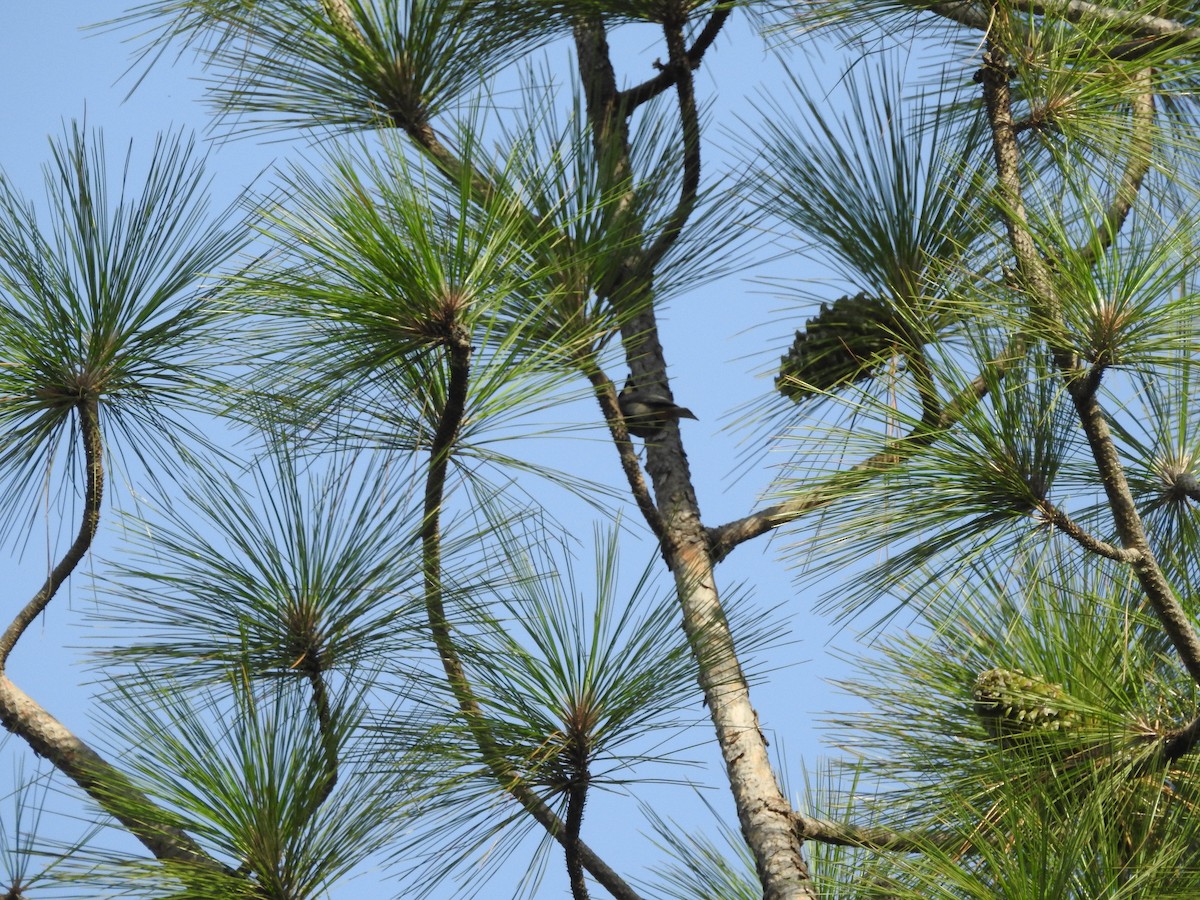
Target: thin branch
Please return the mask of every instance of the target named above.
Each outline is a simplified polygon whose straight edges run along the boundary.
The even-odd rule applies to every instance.
[[[909,833],[878,826],[859,826],[818,819],[795,812],[793,816],[797,832],[802,839],[838,846],[858,847],[881,852],[920,853],[933,848],[961,847],[963,839],[961,835],[948,832]]]
[[[1141,555],[1137,550],[1120,548],[1099,539],[1089,533],[1064,512],[1048,500],[1043,500],[1038,507],[1038,511],[1047,522],[1071,538],[1087,551],[1108,559],[1128,564],[1136,563]]]
[[[1079,760],[1100,758],[1119,759],[1130,764],[1129,772],[1133,777],[1160,772],[1194,751],[1200,743],[1200,716],[1182,727],[1162,734],[1152,731],[1136,735],[1133,750],[1126,749],[1118,756],[1106,751],[1104,747],[1098,747],[1077,756]]]
[[[694,80],[684,44],[682,22],[663,25],[668,51],[668,69],[674,72],[683,148],[683,172],[679,198],[675,208],[656,239],[639,261],[643,272],[651,272],[676,241],[695,207],[701,176],[701,140],[699,119],[695,99]]]
[[[879,852],[922,853],[934,849],[954,848],[961,854],[972,851],[974,847],[970,841],[964,844],[962,835],[947,831],[925,831],[921,832],[901,831],[881,826],[861,826],[813,818],[796,812],[793,817],[798,834],[804,839],[839,846],[858,847]],[[1157,770],[1193,752],[1200,743],[1200,716],[1185,726],[1160,737],[1148,738],[1157,745],[1158,753],[1150,755],[1136,770],[1140,774]],[[1078,758],[1096,759],[1098,752],[1091,752]]]
[[[964,843],[962,835],[947,831],[910,832],[877,826],[860,826],[818,819],[796,813],[794,817],[798,833],[805,839],[833,845],[857,847],[880,852],[922,853],[934,848],[941,849],[954,848],[960,855],[976,850],[973,838]],[[1145,755],[1140,751],[1141,762],[1135,766],[1135,773],[1140,775],[1159,770],[1193,752],[1200,743],[1200,716],[1185,726],[1162,736],[1146,736],[1146,742],[1155,744],[1158,752]],[[1104,752],[1101,747],[1077,756],[1074,764],[1103,757]]]
[[[1161,753],[1163,762],[1168,764],[1177,760],[1192,752],[1200,742],[1200,715],[1187,725],[1165,736],[1161,742]]]
[[[631,113],[638,107],[671,87],[675,80],[675,73],[669,67],[663,69],[656,75],[638,85],[620,92],[619,97],[621,105]],[[713,43],[732,11],[732,4],[716,10],[708,20],[691,47],[685,53],[686,63],[690,71],[698,68],[705,53]]]
[[[1190,473],[1183,472],[1170,479],[1169,486],[1172,493],[1177,496],[1183,496],[1200,503],[1200,480]]]
[[[485,206],[497,193],[496,186],[474,166],[461,159],[441,142],[432,126],[427,122],[416,122],[398,121],[394,122],[405,131],[417,146],[427,154],[451,183],[460,184],[466,179],[469,183],[475,200]]]
[[[982,372],[944,408],[935,424],[920,423],[906,436],[888,441],[882,450],[844,471],[836,473],[812,486],[802,495],[771,506],[742,518],[705,530],[714,563],[720,562],[739,545],[767,533],[808,513],[826,506],[845,494],[847,489],[858,486],[895,468],[919,451],[935,442],[941,434],[958,422],[965,413],[985,396],[989,389],[989,379]],[[1017,355],[1011,352],[987,363],[992,377],[1001,377]]]
[[[572,783],[567,787],[567,811],[564,836],[566,840],[564,845],[566,864],[573,900],[590,900],[579,853],[580,837],[590,778],[586,748],[580,745],[581,734],[575,734],[570,738],[571,754]]]
[[[470,337],[460,325],[452,325],[445,339],[450,374],[445,404],[432,444],[424,498],[424,516],[421,528],[426,612],[431,631],[449,686],[486,765],[499,785],[508,793],[566,849],[576,854],[583,867],[617,900],[640,900],[639,895],[610,867],[578,838],[570,840],[564,823],[527,784],[505,759],[503,752],[489,733],[483,712],[462,664],[445,610],[442,584],[440,520],[447,473],[454,443],[466,410],[471,348]]]
[[[319,659],[313,659],[306,667],[306,673],[312,689],[313,701],[317,715],[318,727],[327,768],[326,774],[312,808],[314,812],[323,804],[337,784],[339,769],[339,745],[333,726],[333,719],[327,686],[321,668]]]
[[[924,353],[923,347],[917,346],[907,356],[909,367],[912,374],[916,389],[921,401],[922,413],[920,424],[927,428],[936,429],[941,427],[944,412],[934,377]]]
[[[431,446],[429,470],[426,477],[423,518],[421,532],[426,612],[432,636],[443,665],[449,685],[461,709],[469,718],[478,719],[481,710],[472,692],[450,631],[445,611],[442,583],[440,524],[447,472],[453,445],[465,412],[469,377],[470,339],[461,325],[455,325],[446,342],[450,376],[444,408]]]
[[[661,547],[665,547],[666,529],[659,511],[652,498],[624,420],[620,413],[614,384],[603,372],[593,365],[587,365],[586,371],[595,391],[597,399],[617,449],[621,464],[637,506]]]
[[[639,216],[631,191],[627,187],[633,179],[629,145],[629,115],[618,89],[604,22],[598,14],[579,15],[572,24],[577,68],[582,86],[601,196],[620,189],[623,193],[614,208],[616,215],[608,227],[616,234],[633,234],[635,229],[642,230],[642,222],[630,223],[629,218]],[[625,284],[636,267],[641,247],[631,250],[626,259],[593,287],[597,295],[618,307],[628,302],[622,296]]]
[[[1107,48],[1105,54],[1109,60],[1133,60],[1174,47],[1185,48],[1200,41],[1200,30],[1177,21],[1150,15],[1137,16],[1123,10],[1080,2],[1050,3],[1017,2],[1012,9],[1044,16],[1058,16],[1076,24],[1090,18],[1120,25],[1130,36],[1130,40]],[[924,8],[937,15],[977,31],[988,32],[995,23],[995,13],[991,4],[968,0],[951,0],[928,5]],[[1028,19],[1011,19],[1006,27],[1027,45],[1033,42],[1034,36]],[[1080,53],[1087,49],[1081,42]]]
[[[1081,259],[1089,268],[1116,239],[1136,200],[1142,184],[1151,167],[1151,154],[1153,141],[1154,109],[1152,86],[1152,70],[1148,68],[1139,72],[1136,77],[1140,89],[1131,102],[1130,141],[1127,162],[1110,204],[1099,224],[1094,225],[1091,233],[1098,236],[1098,240],[1091,242],[1079,252]]]
[[[568,841],[568,831],[563,822],[524,782],[514,780],[511,771],[508,776],[510,780],[503,786],[547,832],[565,848],[570,846],[588,873],[617,900],[641,900],[640,895],[624,882],[620,875],[614,870],[582,840]],[[491,764],[493,771],[498,779],[503,773],[497,765]]]
[[[624,159],[627,153],[613,154],[614,141],[620,148],[627,148],[629,115],[622,94],[618,91],[604,24],[598,15],[579,16],[573,26],[578,70],[580,74],[588,120],[592,127],[595,155],[598,160]],[[618,170],[613,180],[619,184],[625,173]]]
[[[659,440],[646,445],[646,471],[653,486],[656,507],[662,511],[667,539],[663,546],[666,563],[673,572],[685,633],[699,664],[699,682],[712,718],[744,839],[753,853],[764,900],[793,900],[818,896],[790,819],[790,805],[779,789],[721,601],[704,535],[698,503],[678,427],[668,423]],[[605,187],[623,187],[625,208],[638,215],[632,194],[628,123],[617,94],[603,23],[595,16],[579,18],[575,24],[577,56],[597,158],[610,167],[600,173]],[[643,390],[656,390],[671,399],[665,359],[652,302],[653,266],[641,265],[638,253],[632,253],[613,283],[597,290],[601,297],[629,316],[621,324],[622,343],[633,380]],[[646,231],[640,221],[630,221],[624,234]]]
[[[1148,14],[1138,14],[1122,9],[1089,2],[1085,0],[1016,0],[1012,8],[1041,16],[1051,16],[1075,23],[1092,20],[1118,26],[1132,36],[1147,38],[1168,38],[1178,44],[1200,41],[1200,29],[1189,27],[1176,20]]]
[[[1080,23],[1090,20],[1118,26],[1132,37],[1142,39],[1133,47],[1142,48],[1149,47],[1180,46],[1200,41],[1200,30],[1175,20],[1158,16],[1134,13],[1126,10],[1079,0],[1016,0],[1010,5],[1011,9],[1039,16],[1053,17],[1073,23]],[[976,30],[987,32],[996,20],[992,5],[974,0],[955,0],[951,2],[932,3],[926,7],[931,12]],[[1114,58],[1124,58],[1122,54],[1113,53]]]
[[[462,183],[464,178],[468,179],[476,198],[483,202],[495,196],[496,188],[480,171],[459,158],[442,143],[423,111],[388,109],[388,120],[392,126],[404,131],[416,145],[428,155],[447,179],[456,184]],[[355,42],[364,53],[370,55],[371,51],[352,10],[344,0],[320,0],[335,29],[346,38]]]
[[[40,589],[16,616],[0,638],[0,674],[4,671],[8,660],[17,642],[28,627],[46,608],[62,585],[87,554],[98,528],[104,489],[103,443],[99,420],[98,399],[90,393],[76,403],[85,467],[85,491],[83,512],[79,530],[74,541],[63,557],[51,571]]]
[[[1012,110],[1010,79],[1012,74],[1006,53],[994,40],[989,40],[989,50],[984,54],[983,63],[975,78],[981,84],[992,140],[993,155],[1001,201],[1005,204],[1003,214],[1009,239],[1023,283],[1032,294],[1048,307],[1045,311],[1049,322],[1061,319],[1061,308],[1048,265],[1039,252],[1029,226],[1022,195],[1019,167],[1020,153]]]
[[[955,2],[934,3],[926,7],[932,12],[942,17],[974,29],[987,32],[995,21],[995,13],[990,5],[972,0],[955,0]]]
[[[1167,580],[1153,552],[1126,477],[1106,416],[1095,391],[1084,388],[1084,379],[1068,379],[1068,387],[1103,484],[1122,545],[1137,552],[1138,556],[1132,563],[1133,570],[1185,666],[1195,682],[1200,685],[1200,638],[1190,617]]]
[[[87,554],[98,529],[104,493],[103,439],[99,419],[99,398],[89,393],[77,401],[76,406],[84,454],[85,480],[84,506],[79,531],[70,548],[50,573],[41,588],[13,620],[0,638],[0,725],[23,739],[36,754],[47,759],[128,829],[155,858],[181,861],[210,871],[227,871],[183,831],[166,823],[168,816],[119,772],[3,674],[9,657],[25,630],[44,611],[62,585]]]

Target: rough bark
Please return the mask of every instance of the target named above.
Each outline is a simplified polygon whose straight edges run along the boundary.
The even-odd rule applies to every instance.
[[[802,851],[802,839],[793,826],[791,807],[779,788],[720,599],[699,506],[677,423],[671,423],[657,438],[646,443],[646,465],[662,527],[662,552],[675,577],[685,632],[699,663],[700,685],[714,725],[744,837],[754,857],[766,900],[793,900],[817,897]],[[672,400],[653,304],[653,265],[683,228],[691,209],[699,176],[699,147],[693,129],[694,101],[689,88],[678,89],[686,156],[683,193],[671,222],[645,252],[632,254],[619,281],[602,287],[602,295],[625,313],[621,339],[634,383]],[[574,30],[590,125],[599,158],[611,161],[610,182],[617,185],[629,170],[628,107],[617,90],[603,26],[596,19],[580,19]],[[666,27],[675,76],[684,78],[681,43]]]
[[[37,755],[47,759],[123,825],[158,859],[180,861],[215,871],[225,871],[180,829],[162,824],[164,818],[153,802],[143,794],[121,773],[109,764],[6,676],[0,674],[0,721],[6,729],[22,738]]]

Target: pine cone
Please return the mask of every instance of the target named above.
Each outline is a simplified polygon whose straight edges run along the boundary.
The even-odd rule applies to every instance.
[[[870,378],[881,364],[893,355],[900,324],[887,302],[863,293],[836,299],[832,305],[823,303],[817,316],[809,319],[805,329],[797,331],[792,347],[782,358],[776,388],[786,397],[798,402],[822,392]]]
[[[1019,670],[996,668],[981,673],[975,681],[973,692],[976,713],[980,716],[991,737],[1005,741],[1014,737],[1039,733],[1073,731],[1079,729],[1082,723],[1079,713],[1068,708],[1069,697],[1061,686],[1025,674]]]

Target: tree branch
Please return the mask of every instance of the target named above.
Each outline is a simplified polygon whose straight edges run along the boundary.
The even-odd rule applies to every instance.
[[[618,91],[605,28],[598,16],[581,16],[574,24],[573,29],[577,60],[589,123],[592,129],[593,143],[596,158],[617,164],[616,173],[603,173],[610,176],[611,182],[619,183],[627,172],[618,166],[627,157],[628,123],[629,114],[622,94]]]
[[[98,528],[104,489],[103,442],[99,421],[98,398],[90,394],[79,399],[76,405],[84,454],[85,476],[85,491],[82,518],[76,538],[61,560],[55,565],[40,589],[16,616],[0,638],[0,673],[3,673],[14,647],[30,624],[45,610],[57,591],[87,554]]]
[[[1008,8],[1034,15],[1052,17],[1074,23],[1092,20],[1118,26],[1132,37],[1142,39],[1135,47],[1146,48],[1146,39],[1153,39],[1152,47],[1181,46],[1200,41],[1200,30],[1172,19],[1146,14],[1139,14],[1117,8],[1079,0],[1016,0]],[[995,21],[992,5],[974,0],[956,0],[930,4],[926,8],[935,14],[976,30],[987,32]],[[1114,58],[1122,58],[1125,54],[1113,53]]]
[[[581,743],[585,735],[573,732],[569,737],[569,751],[572,779],[567,788],[567,812],[565,824],[565,859],[573,900],[588,900],[589,896],[579,852],[581,844],[580,836],[590,780],[587,748]]]
[[[1074,354],[1068,348],[1051,346],[1054,361],[1065,382],[1093,456],[1123,548],[1139,554],[1132,562],[1133,570],[1185,667],[1196,683],[1200,684],[1200,636],[1174,593],[1152,551],[1105,416],[1097,396],[1100,370],[1083,370]],[[1043,320],[1050,322],[1062,322],[1061,303],[1046,261],[1038,253],[1023,204],[1019,165],[1019,147],[1014,133],[1009,84],[1010,73],[1005,48],[992,37],[979,76],[991,130],[1000,202],[1017,267]]]
[[[643,255],[639,263],[645,272],[652,271],[677,240],[695,206],[701,175],[701,141],[699,121],[694,92],[694,81],[684,44],[682,22],[663,25],[668,51],[668,69],[674,72],[683,148],[683,169],[680,196],[675,208],[651,247]]]
[[[1187,725],[1165,736],[1161,742],[1161,750],[1163,762],[1168,764],[1177,760],[1192,752],[1200,742],[1200,717],[1196,717]]]
[[[664,555],[673,574],[685,632],[698,664],[700,685],[713,723],[743,835],[754,856],[764,900],[816,899],[815,888],[790,818],[791,807],[779,788],[715,581],[700,516],[699,506],[678,427],[668,422],[659,440],[646,443],[646,469],[665,528]],[[601,181],[614,188],[625,186],[627,207],[636,215],[629,178],[628,118],[617,93],[603,24],[595,17],[579,18],[575,28],[577,55],[596,156],[611,168],[601,173]],[[621,333],[627,363],[636,384],[643,390],[654,390],[670,401],[670,390],[653,301],[653,265],[641,265],[641,253],[633,252],[612,286],[605,286],[601,296],[623,314]],[[630,220],[621,234],[645,232],[643,223]]]
[[[99,400],[94,394],[87,394],[76,402],[85,467],[84,507],[80,527],[74,542],[49,575],[41,588],[17,615],[0,638],[0,724],[25,741],[34,753],[47,759],[133,834],[156,859],[177,861],[216,872],[229,873],[182,830],[167,824],[168,814],[136,788],[128,778],[101,757],[6,676],[5,669],[12,652],[25,630],[43,611],[88,552],[98,529],[104,492],[103,439],[99,421]]]
[[[1012,8],[1040,16],[1050,16],[1075,23],[1093,20],[1120,27],[1132,36],[1146,38],[1167,38],[1179,44],[1200,41],[1200,29],[1189,27],[1176,20],[1148,14],[1140,14],[1118,8],[1080,0],[1016,0]]]
[[[77,737],[5,675],[0,674],[0,722],[10,732],[22,738],[37,755],[46,758],[60,771],[86,792],[98,805],[121,823],[157,859],[183,862],[201,869],[230,874],[228,870],[207,854],[194,840],[181,830],[167,823],[169,816],[136,788],[130,780]]]
[[[1172,477],[1169,481],[1169,488],[1174,495],[1186,497],[1200,504],[1200,480],[1190,473],[1183,472]]]
[[[917,345],[906,355],[909,366],[921,404],[922,414],[920,425],[932,429],[940,428],[944,413],[935,379],[926,359],[923,346]]]
[[[1140,553],[1136,550],[1120,548],[1094,537],[1080,526],[1069,516],[1048,500],[1044,500],[1038,505],[1038,510],[1047,522],[1067,535],[1087,551],[1108,559],[1128,564],[1136,562],[1140,557]]]
[[[405,132],[416,145],[428,155],[443,174],[453,183],[462,183],[464,179],[468,180],[476,197],[485,202],[496,194],[495,186],[477,169],[458,157],[442,143],[429,121],[424,109],[400,109],[388,104],[386,118],[392,126]],[[351,7],[343,0],[320,0],[339,38],[353,42],[365,55],[373,55]]]
[[[440,522],[447,472],[454,442],[465,413],[469,375],[470,339],[460,324],[455,323],[447,340],[447,355],[450,374],[445,403],[431,447],[429,468],[426,478],[421,533],[426,612],[432,636],[443,665],[449,685],[462,711],[470,717],[479,718],[479,707],[471,689],[452,637],[445,611],[442,583]]]
[[[508,762],[488,731],[483,712],[462,664],[445,611],[442,585],[440,520],[447,472],[453,448],[466,408],[471,348],[470,336],[456,323],[449,327],[445,342],[450,374],[445,403],[431,447],[429,471],[426,477],[423,518],[421,532],[427,619],[449,686],[486,765],[499,785],[511,796],[570,853],[574,853],[585,869],[617,900],[640,900],[639,895],[610,867],[578,838],[571,840],[565,824],[524,781]]]
[[[671,87],[675,80],[675,73],[669,68],[665,68],[656,75],[640,84],[619,93],[619,103],[631,113],[638,107]],[[705,53],[713,43],[732,11],[732,4],[717,9],[708,20],[691,47],[686,50],[685,58],[689,71],[698,68]]]
[[[339,746],[333,727],[333,718],[328,695],[328,690],[322,671],[319,658],[306,665],[305,672],[310,682],[322,746],[326,759],[327,772],[312,808],[316,810],[324,803],[337,784],[340,765],[339,758]]]
[[[1190,617],[1179,601],[1156,559],[1130,489],[1105,415],[1095,391],[1086,389],[1084,378],[1068,378],[1068,387],[1102,481],[1119,535],[1123,546],[1138,553],[1132,564],[1133,570],[1185,666],[1195,682],[1200,685],[1200,638]]]
[[[932,849],[954,849],[959,855],[973,850],[972,840],[950,831],[902,831],[880,826],[862,826],[814,818],[795,812],[794,817],[797,832],[803,839],[839,846],[858,847],[878,852],[922,853]],[[1200,716],[1187,725],[1160,737],[1147,738],[1156,744],[1158,751],[1136,768],[1139,773],[1145,773],[1171,763],[1194,751],[1200,741]],[[1090,753],[1086,758],[1095,758],[1096,754]]]
[[[794,817],[796,830],[801,838],[831,845],[857,847],[882,852],[917,853],[925,852],[932,848],[960,847],[963,843],[963,836],[949,832],[907,833],[880,826],[859,826],[814,818],[795,812]]]
[[[720,562],[739,545],[830,504],[851,488],[858,486],[898,466],[917,452],[930,445],[988,393],[989,385],[988,374],[1001,378],[1016,355],[1011,352],[987,363],[991,373],[981,373],[944,408],[935,424],[920,423],[906,436],[888,441],[882,450],[844,471],[836,473],[814,485],[802,495],[771,506],[742,518],[705,530],[714,562]],[[931,408],[927,398],[924,405],[927,415]]]
[[[986,4],[975,0],[952,0],[952,2],[933,3],[926,7],[930,12],[976,30],[987,32],[995,21],[995,14],[990,4]]]
[[[649,488],[645,481],[640,464],[619,408],[614,383],[593,363],[586,366],[587,375],[594,388],[598,402],[619,454],[621,465],[639,510],[661,546],[665,546],[666,532],[662,517],[651,496]]]
[[[1113,244],[1133,206],[1143,182],[1151,167],[1151,154],[1153,142],[1154,108],[1152,85],[1152,70],[1147,68],[1136,74],[1139,90],[1131,102],[1130,143],[1126,165],[1112,199],[1099,224],[1092,226],[1092,234],[1098,235],[1098,240],[1088,243],[1080,252],[1081,259],[1089,267],[1093,266],[1100,255]]]

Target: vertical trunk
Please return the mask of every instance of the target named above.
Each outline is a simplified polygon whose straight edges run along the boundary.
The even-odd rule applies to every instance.
[[[781,792],[770,762],[767,745],[750,698],[749,689],[720,599],[687,459],[676,425],[671,427],[656,441],[647,444],[647,469],[666,528],[666,557],[675,575],[684,628],[700,666],[700,685],[714,725],[744,837],[753,853],[766,900],[791,900],[817,897],[802,851],[802,840],[795,829],[790,804]],[[626,341],[638,343],[637,359],[649,364],[646,372],[634,371],[639,384],[650,383],[651,371],[661,380],[664,365],[651,311],[632,322]]]
[[[754,856],[766,900],[795,900],[817,896],[802,854],[802,841],[795,828],[791,809],[774,776],[766,746],[716,587],[711,558],[688,463],[677,425],[670,425],[656,440],[647,442],[647,469],[665,528],[662,552],[675,577],[685,630],[700,667],[700,685],[712,717],[743,834]],[[596,155],[608,168],[602,175],[613,185],[619,185],[631,174],[627,115],[617,90],[603,26],[597,19],[580,19],[575,26],[575,38]],[[635,383],[670,398],[664,350],[659,339],[653,303],[653,251],[632,252],[613,284],[597,286],[598,293],[628,314],[621,327],[625,354]],[[618,217],[619,226],[632,231],[636,224]]]
[[[715,728],[743,834],[754,855],[757,872],[764,889],[764,900],[791,900],[817,897],[801,848],[801,840],[794,826],[791,806],[781,792],[772,769],[767,748],[719,598],[707,549],[693,534],[683,538],[674,519],[667,520],[671,536],[683,539],[672,558],[675,565],[677,590],[684,616],[684,626],[700,664],[700,682]]]

